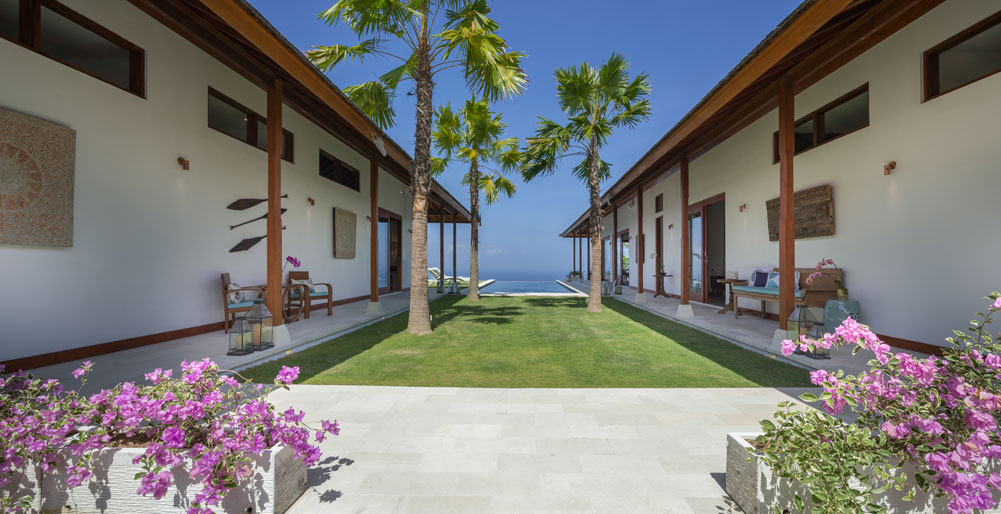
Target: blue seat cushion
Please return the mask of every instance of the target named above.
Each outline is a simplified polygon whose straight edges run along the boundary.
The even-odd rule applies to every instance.
[[[254,301],[243,301],[245,302],[233,303],[228,304],[228,308],[232,310],[233,309],[248,308],[254,305]]]
[[[749,286],[733,286],[733,291],[738,292],[744,292],[768,295],[778,297],[780,293],[778,288],[753,287]],[[803,294],[801,290],[795,292],[795,298],[802,298]]]
[[[314,292],[310,292],[309,296],[312,297],[327,297],[329,293],[325,292],[315,291]],[[297,292],[293,290],[291,293],[291,297],[294,298],[298,298],[299,296],[298,290]]]

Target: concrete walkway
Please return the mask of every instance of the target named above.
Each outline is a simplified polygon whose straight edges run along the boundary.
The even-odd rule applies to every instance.
[[[690,318],[680,318],[676,315],[680,302],[677,298],[661,297],[653,298],[653,294],[647,294],[644,302],[636,302],[636,291],[632,289],[624,289],[622,294],[611,295],[613,298],[671,320],[688,325],[753,351],[809,369],[843,370],[848,374],[854,374],[869,369],[867,363],[872,357],[872,353],[862,352],[853,355],[851,347],[845,346],[831,349],[831,359],[815,359],[801,355],[782,356],[779,344],[772,341],[778,326],[777,321],[764,319],[750,314],[743,314],[735,320],[732,311],[719,315],[720,306],[690,302],[695,316]],[[570,284],[586,292],[589,284],[577,281]],[[927,358],[927,354],[906,350],[894,349],[895,352],[904,352]]]
[[[307,411],[307,421],[336,418],[342,425],[342,435],[323,442],[324,460],[308,472],[309,488],[288,514],[316,513],[417,514],[585,513],[590,514],[720,514],[739,511],[724,496],[726,432],[759,430],[758,420],[772,416],[779,401],[792,399],[804,390],[752,389],[490,389],[338,386],[294,386],[290,392],[278,391],[272,398],[283,410],[288,404]]]
[[[368,301],[355,302],[334,307],[332,316],[326,316],[326,310],[314,309],[309,320],[304,319],[287,325],[291,340],[270,350],[256,352],[243,356],[227,356],[229,338],[222,330],[142,347],[112,353],[90,358],[96,366],[84,390],[88,392],[96,392],[124,381],[144,381],[144,374],[158,367],[166,369],[172,367],[175,371],[175,376],[179,376],[181,362],[210,358],[224,369],[240,369],[281,356],[291,351],[299,351],[332,338],[405,311],[409,309],[409,292],[387,294],[380,297],[383,308],[383,314],[370,314],[366,312]],[[78,384],[71,374],[80,364],[79,360],[30,370],[35,376],[55,378],[66,384]],[[441,297],[431,290],[430,297],[432,301]]]

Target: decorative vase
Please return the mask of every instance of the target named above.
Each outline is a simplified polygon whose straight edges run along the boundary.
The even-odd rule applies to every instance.
[[[838,288],[837,291],[837,299],[842,300],[848,300],[849,298],[849,294],[847,289],[845,288]]]

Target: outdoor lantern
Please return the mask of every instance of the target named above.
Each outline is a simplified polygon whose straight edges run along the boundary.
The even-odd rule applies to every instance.
[[[822,337],[824,325],[822,321],[813,312],[810,307],[802,304],[796,306],[787,321],[787,337],[792,340],[798,343],[802,335],[812,339],[816,339]],[[821,348],[817,348],[811,351],[803,352],[797,349],[796,354],[802,354],[815,359],[830,359],[830,354],[829,349]]]
[[[254,351],[252,339],[252,329],[251,325],[245,316],[236,317],[233,325],[229,332],[229,350],[226,355],[247,355]]]
[[[273,318],[271,313],[265,304],[263,299],[256,299],[247,316],[247,320],[251,326],[253,345],[253,350],[257,351],[272,348],[274,347],[273,338]]]

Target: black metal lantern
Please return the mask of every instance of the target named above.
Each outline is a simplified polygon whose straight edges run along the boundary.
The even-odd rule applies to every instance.
[[[811,339],[819,339],[823,333],[824,325],[820,318],[813,313],[810,307],[803,304],[796,306],[787,320],[787,330],[789,339],[799,343],[801,336],[805,336]],[[805,355],[811,358],[818,359],[830,359],[830,353],[829,349],[818,347],[812,350],[804,352],[800,350],[795,350],[797,354]]]
[[[274,347],[273,336],[273,316],[265,304],[263,299],[256,299],[247,316],[247,320],[251,327],[252,334],[253,350],[258,351],[268,349]]]
[[[246,355],[252,353],[254,350],[252,339],[252,328],[250,323],[245,316],[239,316],[235,318],[234,323],[229,332],[229,350],[226,355]]]

